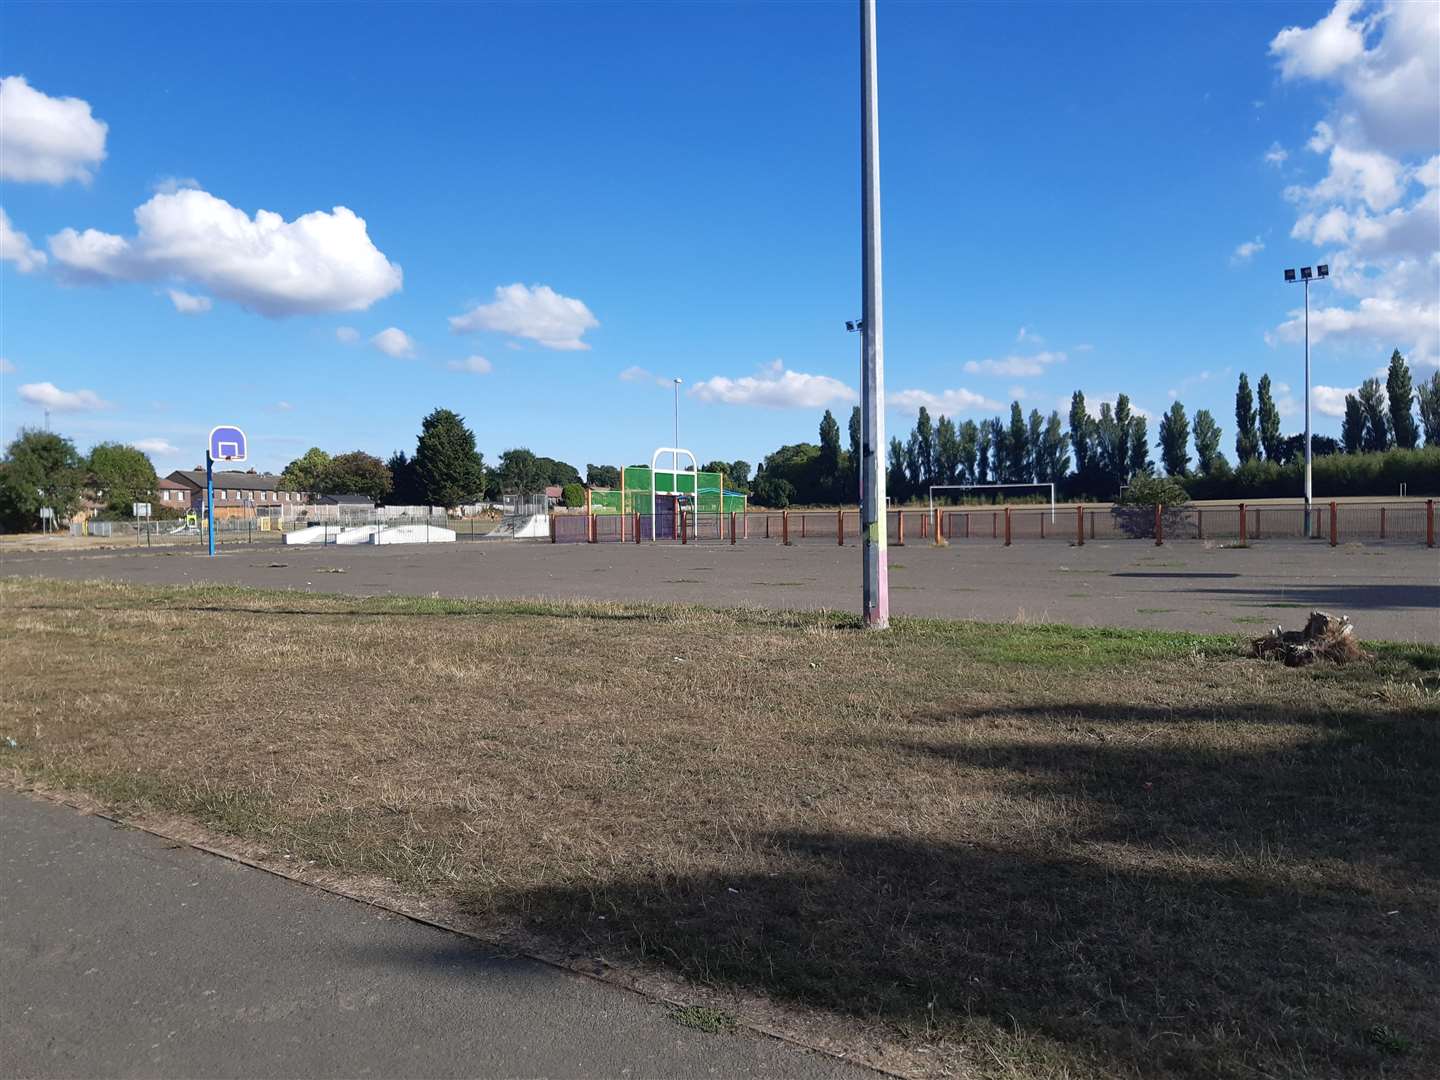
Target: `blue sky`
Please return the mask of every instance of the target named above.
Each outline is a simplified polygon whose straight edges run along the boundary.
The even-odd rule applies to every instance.
[[[842,325],[859,314],[857,13],[845,4],[420,5],[6,5],[3,21],[0,219],[4,440],[44,417],[82,446],[113,438],[148,447],[161,471],[196,464],[211,425],[237,422],[251,433],[255,465],[276,469],[314,443],[332,451],[411,449],[423,413],[443,405],[467,416],[489,461],[516,444],[583,465],[642,461],[671,435],[671,376],[682,378],[681,441],[702,457],[758,459],[781,443],[813,438],[823,408],[846,417],[858,379],[858,341]],[[992,415],[1013,398],[1048,412],[1081,387],[1093,408],[1122,389],[1154,416],[1172,399],[1213,410],[1231,446],[1235,375],[1271,373],[1289,431],[1302,426],[1298,288],[1282,285],[1282,267],[1330,260],[1338,276],[1311,298],[1317,430],[1335,432],[1339,398],[1401,347],[1424,377],[1440,357],[1437,101],[1440,6],[1365,4],[946,5],[881,2],[879,14],[889,427],[909,428],[918,402],[958,417]]]

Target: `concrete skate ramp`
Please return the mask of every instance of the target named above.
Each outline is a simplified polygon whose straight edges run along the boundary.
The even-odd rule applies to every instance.
[[[369,542],[375,544],[434,543],[455,542],[457,533],[449,529],[426,525],[405,525],[393,527],[381,528],[373,534]]]

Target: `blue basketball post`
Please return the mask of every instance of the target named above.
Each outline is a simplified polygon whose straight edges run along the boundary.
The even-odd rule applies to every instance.
[[[207,495],[206,502],[208,545],[208,555],[213,558],[215,554],[215,528],[213,478],[213,458],[210,450],[207,446],[206,459]]]

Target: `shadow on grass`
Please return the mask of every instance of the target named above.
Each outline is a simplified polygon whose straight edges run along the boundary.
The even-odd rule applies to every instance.
[[[966,733],[887,745],[952,766],[955,795],[982,787],[966,774],[981,768],[1016,797],[1071,807],[1087,826],[1063,838],[957,816],[951,831],[917,819],[882,835],[842,829],[777,831],[741,837],[737,871],[591,882],[473,895],[475,906],[524,919],[529,929],[591,956],[625,957],[699,979],[890,1025],[908,1037],[959,1040],[982,1062],[999,1061],[1005,1075],[1242,1077],[1433,1076],[1440,1057],[1440,1020],[1430,1007],[1440,966],[1437,730],[1432,720],[1374,722],[1353,714],[1287,750],[1255,752],[1046,743],[974,747]]]

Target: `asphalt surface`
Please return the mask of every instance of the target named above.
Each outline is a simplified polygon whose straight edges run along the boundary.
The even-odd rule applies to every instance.
[[[7,1077],[705,1077],[866,1078],[877,1074],[776,1041],[744,1034],[710,1035],[678,1026],[663,1007],[633,994],[533,962],[493,955],[467,939],[49,803],[0,791],[0,1073]]]
[[[1412,542],[1331,547],[1323,543],[1279,540],[1252,543],[1248,548],[1207,546],[1198,542],[1098,541],[1078,548],[1053,538],[1043,542],[955,542],[941,549],[922,541],[890,548],[892,610],[895,614],[994,621],[1017,620],[1230,633],[1257,633],[1277,623],[1296,625],[1314,608],[1352,616],[1363,639],[1440,642],[1440,551]],[[0,574],[81,579],[103,578],[150,584],[213,582],[324,592],[515,598],[581,598],[797,608],[858,609],[860,548],[813,539],[788,547],[759,540],[738,544],[558,544],[506,541],[377,547],[284,547],[276,544],[227,546],[213,561],[195,549],[149,552],[129,549],[0,555]]]

